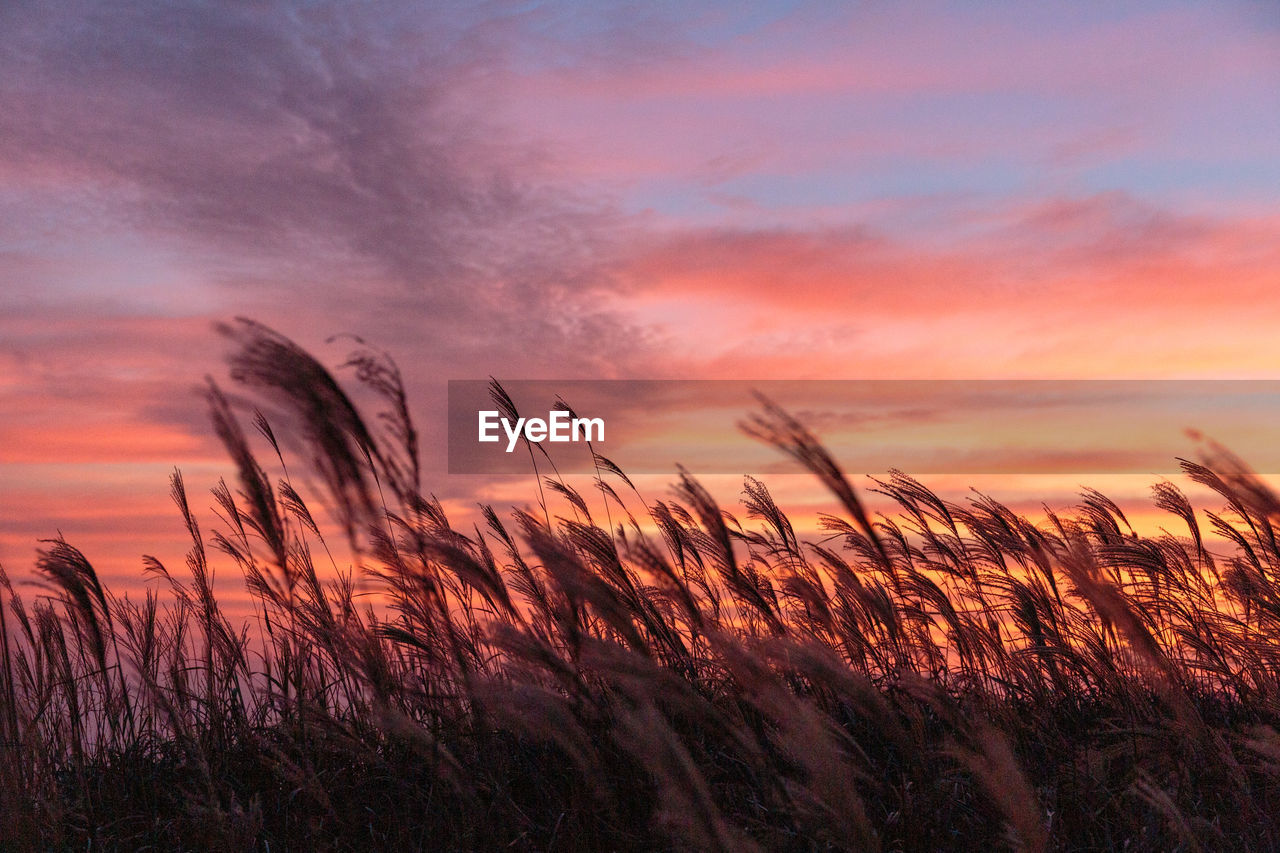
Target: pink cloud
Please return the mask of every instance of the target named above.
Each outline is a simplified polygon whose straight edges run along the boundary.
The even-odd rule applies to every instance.
[[[1267,371],[1257,354],[1273,349],[1271,330],[1280,313],[1273,287],[1280,275],[1280,222],[1273,218],[1222,220],[1177,215],[1144,205],[1120,193],[1013,205],[970,242],[945,251],[915,248],[853,229],[755,231],[718,229],[685,232],[639,244],[623,278],[632,284],[625,301],[682,340],[699,340],[685,352],[700,352],[722,371],[767,371],[770,376],[800,370],[802,375],[866,375],[867,370],[916,375],[1034,375],[1038,370],[1054,375],[1107,375]]]
[[[507,71],[504,113],[520,128],[565,152],[558,161],[565,174],[627,187],[633,180],[715,178],[724,155],[755,164],[762,174],[793,174],[798,170],[875,170],[878,159],[907,157],[956,162],[995,157],[1032,161],[1058,169],[1107,160],[1122,152],[1188,154],[1210,133],[1217,152],[1229,145],[1244,156],[1263,157],[1274,151],[1267,133],[1217,133],[1202,124],[1192,105],[1210,102],[1220,105],[1275,103],[1265,82],[1280,74],[1280,34],[1256,25],[1244,7],[1225,3],[1214,7],[1134,10],[994,9],[930,6],[800,10],[708,49],[673,33],[667,49],[649,51],[642,61],[611,61],[609,52],[570,50],[565,62]]]

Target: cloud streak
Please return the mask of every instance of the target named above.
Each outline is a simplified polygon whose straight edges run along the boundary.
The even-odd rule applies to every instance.
[[[204,373],[222,373],[212,323],[240,313],[266,322],[336,363],[349,345],[326,337],[349,331],[391,351],[403,365],[428,449],[444,445],[444,379],[502,375],[522,378],[1273,375],[1280,221],[1275,220],[1277,28],[1263,7],[1240,4],[1112,9],[938,6],[931,11],[765,4],[746,16],[735,5],[425,4],[71,3],[7,2],[0,12],[0,462],[202,463],[217,455],[196,390]],[[442,492],[471,495],[475,485],[439,483]],[[442,455],[426,460],[439,477]]]

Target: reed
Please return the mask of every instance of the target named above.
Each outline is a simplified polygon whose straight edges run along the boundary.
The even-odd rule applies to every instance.
[[[207,393],[214,425],[235,467],[236,481],[214,487],[214,522],[201,523],[176,472],[171,493],[192,540],[183,571],[144,559],[157,583],[138,598],[104,587],[86,556],[61,538],[43,543],[35,568],[39,592],[25,597],[0,569],[0,796],[2,849],[449,850],[835,850],[1260,850],[1280,848],[1280,499],[1230,455],[1182,464],[1187,478],[1219,495],[1223,510],[1196,510],[1174,482],[1155,483],[1152,500],[1180,534],[1138,535],[1117,505],[1095,491],[1037,524],[986,496],[952,503],[901,472],[869,485],[896,509],[876,514],[814,436],[766,400],[749,429],[802,462],[834,496],[820,541],[803,539],[761,481],[746,478],[740,506],[727,511],[687,472],[667,499],[645,500],[618,466],[599,456],[590,483],[540,477],[536,512],[482,510],[468,526],[456,525],[420,484],[419,446],[398,370],[384,354],[363,346],[346,365],[385,407],[368,416],[333,374],[283,336],[245,320],[224,329],[239,344],[230,373],[273,413],[244,413],[212,382]],[[219,606],[212,581],[215,564],[241,572],[256,615],[240,625]],[[304,497],[309,482],[337,519],[337,543]]]

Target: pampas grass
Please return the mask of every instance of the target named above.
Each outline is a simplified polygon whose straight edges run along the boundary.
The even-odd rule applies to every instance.
[[[198,517],[179,473],[170,490],[192,541],[183,571],[144,559],[159,584],[137,598],[104,587],[86,556],[62,539],[42,543],[31,596],[0,570],[0,806],[3,850],[478,850],[1260,850],[1280,848],[1280,500],[1241,463],[1225,454],[1183,465],[1187,477],[1221,497],[1223,511],[1196,511],[1175,483],[1155,483],[1152,498],[1179,534],[1137,535],[1115,503],[1095,491],[1038,525],[985,496],[955,504],[900,472],[870,486],[897,509],[876,516],[812,433],[767,400],[747,428],[804,464],[835,498],[820,541],[802,539],[762,482],[747,478],[738,514],[724,509],[692,475],[681,472],[671,498],[647,501],[612,461],[596,456],[594,483],[539,478],[536,512],[483,510],[461,529],[421,487],[417,440],[398,370],[382,352],[362,346],[347,365],[387,408],[368,417],[332,374],[288,339],[244,320],[224,330],[237,344],[232,380],[257,394],[271,416],[240,411],[214,383],[207,393],[214,425],[236,469],[236,483],[214,486],[212,520]],[[239,625],[218,605],[213,565],[242,574],[256,615]],[[344,542],[327,542],[303,484],[315,482]]]

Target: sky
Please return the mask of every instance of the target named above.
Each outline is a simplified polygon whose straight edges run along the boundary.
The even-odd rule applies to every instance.
[[[62,533],[114,576],[136,576],[141,552],[179,553],[180,521],[168,502],[166,476],[180,466],[193,492],[230,473],[199,392],[206,375],[227,381],[216,321],[251,316],[338,364],[356,335],[390,352],[402,367],[423,435],[428,489],[457,500],[514,494],[509,484],[445,476],[443,403],[447,379],[736,378],[1280,378],[1280,8],[1273,3],[336,3],[8,2],[0,13],[0,566],[29,566],[38,537]]]

